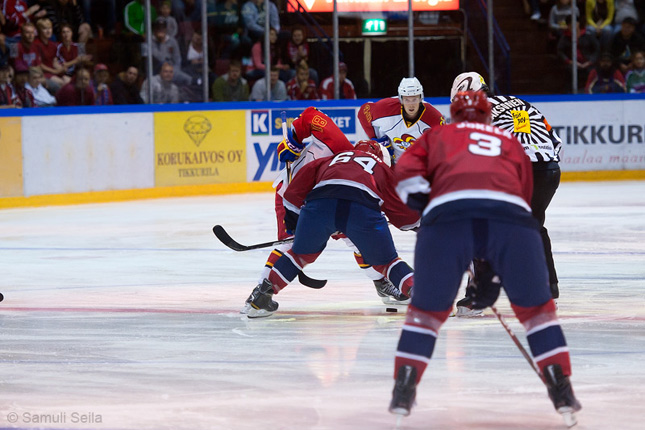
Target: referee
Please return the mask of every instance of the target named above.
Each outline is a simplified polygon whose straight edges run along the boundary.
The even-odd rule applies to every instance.
[[[491,106],[491,121],[493,125],[510,132],[518,139],[532,163],[534,179],[533,194],[531,204],[533,215],[539,222],[541,227],[540,232],[542,238],[549,275],[549,281],[553,299],[559,298],[558,280],[552,254],[551,243],[547,230],[544,226],[546,210],[552,199],[559,185],[561,176],[559,153],[563,142],[549,124],[543,114],[531,104],[519,98],[512,96],[494,96],[482,76],[475,72],[467,72],[459,75],[454,79],[450,96],[451,102],[458,92],[471,90],[476,91],[481,90],[487,93]],[[471,316],[480,312],[470,309],[468,297],[457,302],[457,316]],[[475,263],[475,279],[477,279],[478,267],[481,263]]]

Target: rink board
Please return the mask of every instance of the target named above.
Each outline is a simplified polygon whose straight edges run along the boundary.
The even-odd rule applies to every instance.
[[[216,103],[181,105],[88,107],[84,108],[49,108],[0,112],[0,168],[0,207],[56,204],[152,197],[270,190],[270,186],[284,166],[277,158],[276,148],[282,138],[281,112],[286,111],[289,125],[308,105],[302,102],[276,103]],[[632,95],[610,96],[525,97],[542,111],[563,140],[561,159],[564,180],[645,179],[645,96]],[[326,112],[353,143],[365,137],[355,113],[366,100],[315,102],[317,107]],[[449,106],[445,97],[428,100],[448,118]]]

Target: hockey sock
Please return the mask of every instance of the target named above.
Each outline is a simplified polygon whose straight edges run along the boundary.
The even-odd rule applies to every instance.
[[[369,264],[364,261],[362,254],[354,252],[354,257],[356,261],[359,266],[363,271],[368,278],[372,280],[378,280],[382,279],[384,275],[377,270]]]
[[[543,371],[546,366],[553,364],[559,364],[565,376],[571,375],[571,367],[568,347],[561,327],[557,318],[555,305],[552,299],[539,306],[525,307],[511,304],[512,309],[526,330],[528,343],[532,354],[540,370]]]
[[[384,275],[405,295],[410,296],[410,292],[413,286],[413,269],[404,261],[398,257],[386,265],[376,265],[373,267]]]
[[[419,382],[432,355],[439,329],[448,317],[452,309],[452,305],[448,310],[438,312],[432,311],[424,311],[417,308],[412,305],[409,305],[399,341],[395,358],[395,373],[394,377],[396,378],[396,369],[403,365],[410,365],[417,369],[417,383]]]
[[[320,253],[310,254],[295,254],[291,249],[284,253],[274,264],[268,276],[268,278],[274,286],[275,293],[277,293],[296,278],[299,272],[303,270],[305,266],[316,260]]]

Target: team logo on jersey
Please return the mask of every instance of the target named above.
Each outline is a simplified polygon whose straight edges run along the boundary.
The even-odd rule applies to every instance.
[[[511,110],[511,114],[513,119],[514,131],[516,133],[525,133],[530,134],[531,130],[529,116],[528,112],[523,110]]]
[[[408,134],[405,134],[400,137],[395,137],[393,140],[393,145],[399,148],[404,151],[408,149],[415,141],[415,137],[412,136]]]
[[[327,124],[327,120],[321,116],[315,115],[311,121],[312,129],[317,129],[318,131],[322,131],[322,130]]]
[[[184,130],[197,147],[199,146],[206,136],[211,130],[212,126],[210,122],[206,117],[199,115],[195,115],[190,117],[185,121],[184,126]]]

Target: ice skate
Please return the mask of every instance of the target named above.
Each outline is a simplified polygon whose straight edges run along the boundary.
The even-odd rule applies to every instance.
[[[385,277],[381,279],[373,281],[376,289],[377,293],[381,299],[384,304],[402,305],[406,305],[410,303],[410,297],[404,294],[390,281]]]
[[[467,317],[465,318],[483,316],[483,309],[472,309],[472,300],[468,297],[460,300],[456,303],[457,310],[454,316],[459,317]]]
[[[262,283],[255,287],[248,300],[249,308],[247,314],[247,318],[256,318],[267,317],[273,314],[278,308],[278,303],[272,300],[274,292],[272,283],[268,279],[264,279]]]
[[[415,403],[417,370],[413,367],[408,365],[404,365],[399,367],[392,395],[392,399],[389,408],[389,412],[396,415],[403,416],[408,416],[412,407]],[[397,420],[397,426],[399,423]]]
[[[574,413],[580,410],[582,406],[575,397],[569,378],[563,375],[561,367],[557,363],[544,367],[544,376],[547,384],[549,397],[552,401],[557,412],[561,414],[567,427],[571,427],[575,425],[577,421]]]

